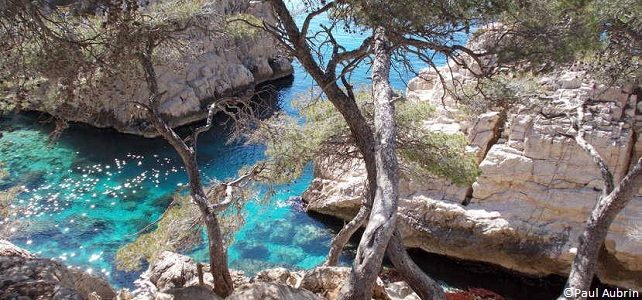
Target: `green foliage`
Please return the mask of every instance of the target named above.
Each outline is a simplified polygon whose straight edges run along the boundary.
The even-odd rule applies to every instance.
[[[585,1],[563,0],[557,1],[537,0],[529,1],[511,1],[506,10],[500,16],[497,20],[506,25],[507,33],[501,41],[494,40],[492,52],[497,53],[499,64],[528,63],[535,69],[551,66],[556,64],[573,62],[578,56],[599,46],[599,25],[592,16],[594,8]]]
[[[336,113],[332,105],[326,101],[312,103],[293,103],[305,120],[305,124],[295,117],[282,114],[279,114],[260,124],[260,128],[253,132],[249,142],[259,144],[265,143],[266,147],[265,154],[269,159],[265,170],[262,176],[277,184],[286,183],[298,178],[304,169],[306,164],[314,158],[316,154],[321,150],[325,143],[344,133],[347,127],[342,117]]]
[[[144,228],[146,232],[137,236],[135,240],[118,249],[115,259],[117,268],[126,271],[140,270],[142,261],[153,262],[163,251],[182,252],[189,252],[202,243],[204,235],[204,228],[201,218],[201,214],[197,206],[191,201],[191,197],[177,193],[165,212],[152,228]],[[246,201],[237,201],[234,205],[218,215],[219,223],[223,236],[224,241],[229,245],[232,241],[235,234],[244,222],[244,216],[241,209]],[[254,195],[250,189],[240,191],[235,195],[244,199],[251,199]],[[208,197],[216,197],[211,192]],[[219,199],[210,199],[215,202]]]
[[[492,110],[502,111],[507,110],[518,105],[525,105],[529,106],[538,104],[531,101],[534,96],[542,93],[542,86],[536,82],[537,77],[529,73],[516,73],[514,74],[498,74],[491,79],[487,78],[483,78],[467,84],[461,89],[453,89],[456,93],[455,97],[466,111],[470,115],[477,115]]]
[[[64,109],[67,102],[73,99],[81,99],[89,105],[115,82],[114,77],[126,82],[143,78],[139,67],[135,66],[141,53],[151,44],[160,53],[176,53],[173,48],[184,44],[185,32],[204,20],[205,11],[204,0],[161,1],[142,7],[135,1],[120,0],[95,3],[89,8],[83,7],[83,1],[67,6],[57,6],[48,4],[43,1],[8,0],[0,4],[3,8],[0,13],[0,39],[4,42],[0,45],[3,55],[0,60],[0,111],[5,111],[24,108],[27,104],[46,107],[47,111],[56,115],[56,109]],[[179,50],[185,57],[190,52],[184,47]],[[101,10],[99,14],[94,13],[95,8]]]
[[[480,174],[475,155],[465,153],[465,149],[468,144],[467,138],[461,134],[449,134],[424,131],[417,132],[409,146],[403,145],[399,147],[398,152],[402,162],[401,169],[404,175],[420,182],[430,175],[435,175],[451,180],[453,183],[464,186],[472,184]]]
[[[261,124],[251,137],[249,143],[266,144],[267,168],[268,172],[263,176],[272,182],[285,183],[293,180],[299,176],[308,162],[316,158],[332,156],[336,165],[340,166],[342,161],[357,157],[347,125],[341,116],[328,101],[321,100],[313,102],[297,102],[296,107],[305,121],[289,116],[277,115]],[[431,116],[435,109],[426,102],[416,102],[396,100],[397,146],[402,163],[403,174],[415,178],[423,178],[430,175],[435,175],[447,178],[458,184],[471,184],[479,173],[474,157],[465,152],[467,141],[461,133],[452,135],[432,132],[422,125]],[[357,93],[358,103],[362,112],[371,123],[374,119],[373,106],[370,94],[366,92]]]
[[[12,187],[5,190],[0,190],[0,219],[6,218],[10,216],[12,212],[11,205],[14,199],[22,192],[22,188],[18,187]]]
[[[253,15],[244,13],[242,13],[226,17],[226,21],[225,32],[230,36],[238,38],[257,37],[262,31],[262,21]]]
[[[147,22],[147,26],[166,26],[167,21],[183,23],[190,21],[196,16],[204,12],[203,6],[205,5],[205,0],[180,0],[176,1],[160,1],[153,4],[146,8],[146,14],[150,17],[141,19]]]
[[[197,245],[201,242],[201,227],[198,218],[200,215],[197,207],[190,202],[190,197],[186,196],[181,196],[176,194],[173,202],[158,222],[155,229],[147,233],[141,234],[132,242],[122,247],[117,251],[115,259],[117,268],[126,271],[133,271],[141,269],[141,262],[144,260],[151,262],[155,261],[157,256],[164,251],[185,251],[190,249]]]
[[[415,180],[421,181],[430,175],[446,178],[459,185],[471,185],[480,174],[475,155],[465,153],[468,142],[467,138],[462,134],[447,134],[439,132],[433,132],[423,126],[423,122],[431,117],[434,112],[434,107],[426,102],[417,102],[403,101],[396,104],[396,112],[398,152],[401,162],[402,174]]]
[[[365,2],[361,1],[350,1],[352,17],[355,22],[369,27],[384,26],[389,30],[401,33],[408,33],[412,32],[419,33],[424,32],[428,28],[450,28],[454,32],[458,31],[457,27],[462,26],[468,27],[479,21],[492,18],[508,7],[510,1],[496,0],[461,0],[457,1],[441,0],[424,1],[420,0],[394,1],[377,0]],[[440,29],[433,31],[438,34]]]
[[[600,78],[616,84],[642,79],[642,2],[634,0],[595,0],[595,6],[600,8],[596,10],[596,19],[604,27],[603,42],[603,50],[593,54],[590,72]]]

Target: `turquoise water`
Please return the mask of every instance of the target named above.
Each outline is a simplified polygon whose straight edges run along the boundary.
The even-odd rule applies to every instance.
[[[172,194],[186,182],[186,177],[174,151],[161,139],[149,139],[73,124],[64,133],[55,145],[48,145],[47,141],[50,125],[42,124],[35,115],[8,116],[0,121],[0,160],[11,175],[0,183],[0,189],[16,185],[26,189],[16,200],[17,214],[11,218],[20,221],[13,229],[13,242],[45,257],[49,257],[106,277],[113,285],[127,287],[140,273],[117,271],[113,265],[115,250],[134,239],[137,232],[158,218],[170,202]],[[312,180],[311,166],[296,182],[276,188],[276,193],[269,202],[261,204],[252,201],[245,208],[247,215],[246,222],[237,234],[229,250],[230,267],[252,274],[261,269],[277,266],[305,269],[311,268],[323,262],[334,231],[305,213],[299,202],[290,200],[291,196],[300,196]],[[262,158],[262,147],[239,144],[226,144],[226,131],[222,128],[214,128],[199,140],[199,162],[205,180],[222,180],[235,176],[239,169]],[[293,82],[278,87],[276,92],[281,109],[290,114],[296,113],[291,102],[297,97],[307,95],[315,85],[296,61]],[[349,49],[359,46],[362,37],[336,31],[336,38]],[[352,85],[364,85],[368,83],[368,65],[353,72]],[[393,74],[392,85],[401,90],[412,74]],[[206,249],[202,246],[190,254],[198,259],[206,260]],[[321,17],[312,27],[328,21]],[[350,254],[343,256],[344,263],[350,260]]]
[[[0,157],[10,173],[9,179],[0,183],[0,188],[16,185],[24,187],[25,191],[16,201],[18,212],[13,218],[21,221],[14,229],[12,240],[17,244],[37,253],[95,273],[101,273],[116,285],[127,286],[138,273],[119,272],[113,266],[114,253],[121,246],[134,238],[134,234],[159,217],[177,189],[186,183],[184,172],[172,149],[161,140],[151,140],[83,126],[72,126],[53,147],[49,148],[46,140],[49,128],[39,124],[34,116],[15,116],[0,123],[3,133],[0,143]],[[300,195],[312,179],[310,169],[300,179],[290,185],[277,187],[277,193],[269,203],[262,205],[251,203],[246,206],[247,222],[239,232],[229,250],[231,266],[252,273],[259,269],[277,265],[298,268],[310,268],[323,261],[323,256],[333,232],[303,212],[299,203],[288,201],[289,196]],[[239,145],[226,145],[224,132],[213,130],[201,140],[199,158],[205,179],[224,179],[234,176],[239,168],[260,159],[262,148]],[[201,249],[192,254],[198,258],[205,258]]]

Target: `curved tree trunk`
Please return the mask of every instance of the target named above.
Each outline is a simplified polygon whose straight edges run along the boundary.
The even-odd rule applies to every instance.
[[[389,84],[390,60],[390,48],[384,28],[376,28],[375,33],[374,51],[375,55],[372,70],[372,75],[375,118],[375,153],[377,173],[376,181],[377,185],[374,201],[368,223],[361,239],[348,281],[344,285],[338,299],[344,300],[351,299],[370,300],[372,297],[374,284],[379,273],[388,242],[395,229],[397,215],[398,189],[398,165],[395,150],[395,134],[394,107],[392,101],[392,91]]]
[[[374,152],[374,135],[367,121],[361,112],[355,100],[348,95],[337,85],[335,69],[322,70],[318,63],[315,59],[309,46],[299,30],[286,5],[283,0],[269,0],[278,18],[285,29],[285,35],[280,37],[280,41],[284,44],[292,44],[292,53],[322,89],[328,99],[339,112],[347,123],[356,145],[364,160],[366,168],[367,176],[364,199],[365,210],[360,209],[357,217],[347,224],[333,240],[327,261],[328,265],[335,265],[343,248],[357,229],[362,226],[370,212],[370,208],[374,198],[374,190],[377,185],[376,181],[377,173]]]
[[[357,106],[355,99],[341,89],[337,83],[336,70],[330,67],[323,70],[315,60],[305,38],[308,28],[304,22],[303,27],[303,32],[300,31],[283,0],[267,0],[272,6],[280,24],[283,29],[275,30],[266,27],[265,29],[278,39],[283,46],[289,49],[290,53],[297,58],[304,68],[321,88],[329,100],[346,121],[357,146],[364,159],[367,173],[367,182],[365,200],[366,210],[360,210],[360,214],[369,215],[371,206],[374,201],[374,192],[377,188],[377,171],[374,152],[375,147],[374,134]],[[358,228],[357,224],[363,222],[360,217],[347,224],[340,234],[341,238],[336,238],[331,249],[331,255],[338,256],[341,250],[350,237]],[[398,269],[406,277],[411,278],[413,274],[404,274],[409,271],[403,267]],[[420,286],[412,286],[418,294],[422,294],[421,290],[427,288]],[[418,269],[412,260],[407,260],[406,263]],[[377,273],[373,278],[373,283],[379,270],[376,269]],[[307,16],[309,17],[313,14],[319,14],[315,12]],[[364,44],[359,48],[364,48]]]
[[[403,246],[401,236],[398,230],[395,231],[388,244],[387,252],[387,256],[398,271],[414,291],[418,294],[421,299],[445,300],[445,294],[442,287],[435,281],[425,274],[414,262],[407,253],[405,246]]]
[[[227,262],[227,253],[217,216],[210,208],[209,201],[203,188],[197,163],[194,151],[187,146],[161,118],[157,113],[152,113],[155,115],[152,122],[159,132],[172,146],[178,153],[182,160],[188,175],[190,194],[194,202],[198,207],[205,224],[208,240],[208,249],[210,261],[210,271],[213,277],[215,293],[222,297],[227,297],[233,292],[233,285]]]
[[[344,225],[337,235],[333,238],[327,259],[324,264],[327,266],[336,266],[341,253],[347,243],[354,233],[365,223],[370,212],[369,205],[365,202],[360,208],[357,214],[351,221]]]
[[[558,299],[587,299],[581,296],[581,291],[589,291],[594,275],[597,269],[599,254],[601,248],[608,233],[609,227],[618,214],[633,198],[642,184],[642,157],[627,175],[610,194],[600,199],[594,208],[587,222],[587,226],[579,239],[579,244],[575,258],[571,267],[571,271],[563,293]]]

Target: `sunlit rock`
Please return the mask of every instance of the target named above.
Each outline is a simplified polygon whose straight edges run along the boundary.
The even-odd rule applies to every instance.
[[[51,260],[38,258],[27,251],[16,246],[7,241],[0,240],[0,299],[90,299],[112,299],[116,296],[115,292],[105,280],[77,269],[67,267]]]
[[[437,106],[435,118],[425,122],[431,128],[448,131],[455,128],[453,122],[459,123],[460,131],[468,136],[471,150],[477,155],[482,173],[470,187],[455,187],[447,181],[438,179],[422,183],[403,178],[400,183],[399,226],[407,246],[454,257],[496,264],[516,271],[537,275],[557,274],[566,275],[570,268],[579,235],[603,187],[599,170],[590,157],[571,139],[562,135],[572,129],[570,121],[563,113],[573,108],[578,99],[591,99],[584,116],[585,139],[594,146],[606,162],[617,181],[624,177],[632,163],[642,156],[642,110],[637,109],[640,102],[630,87],[606,87],[585,79],[580,71],[562,71],[542,80],[546,90],[536,99],[539,104],[534,108],[515,110],[508,114],[505,127],[498,128],[498,112],[491,112],[468,119],[457,119],[457,104],[451,99],[441,99],[443,88],[430,69],[411,81],[407,96],[414,101],[429,101]],[[606,250],[599,264],[598,276],[604,282],[638,290],[642,285],[642,228],[639,224],[642,214],[642,192],[618,216],[611,227],[605,243]],[[309,210],[350,220],[360,206],[365,174],[362,163],[354,161],[338,166],[329,156],[316,159],[316,177],[303,198]]]

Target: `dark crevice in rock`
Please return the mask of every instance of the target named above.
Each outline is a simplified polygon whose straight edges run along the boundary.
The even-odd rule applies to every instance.
[[[508,108],[503,108],[499,113],[498,120],[493,129],[493,136],[491,140],[487,144],[483,154],[478,163],[479,165],[485,159],[493,145],[498,144],[505,130],[508,117]],[[473,197],[473,193],[474,191],[472,185],[468,187],[466,193],[465,198],[461,204],[466,207],[470,202]]]
[[[465,290],[469,288],[481,288],[495,292],[509,299],[531,300],[552,299],[560,293],[565,281],[564,277],[557,275],[550,275],[542,277],[528,276],[494,264],[455,258],[439,254],[430,253],[418,248],[408,248],[410,255],[423,271],[433,278],[449,286]],[[341,227],[342,220],[332,216],[312,212],[308,213],[337,232]],[[363,232],[361,228],[352,237],[351,242],[346,248],[350,249],[351,244],[356,247]],[[393,268],[387,257],[384,261],[384,267]],[[355,256],[352,252],[344,250],[343,256]]]

